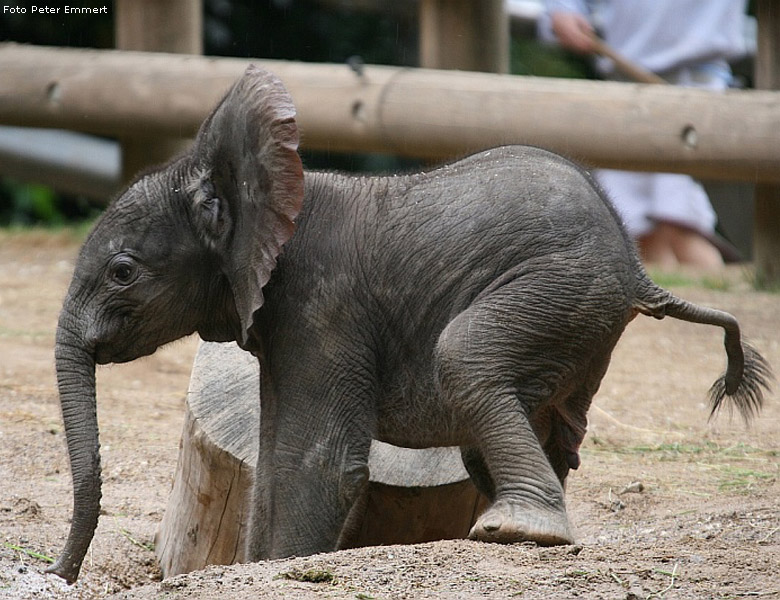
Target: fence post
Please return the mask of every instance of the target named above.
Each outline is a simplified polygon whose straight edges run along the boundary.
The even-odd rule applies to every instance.
[[[754,252],[758,284],[765,286],[780,286],[780,188],[777,184],[759,183],[756,187],[755,197]],[[755,72],[756,87],[762,89],[780,89],[780,5],[774,0],[756,0],[756,13],[758,24],[758,48]]]
[[[199,54],[203,53],[203,17],[202,0],[115,0],[115,25],[116,47],[121,50]],[[184,142],[180,139],[140,135],[122,138],[122,178],[125,183],[145,167],[164,162],[183,148]]]
[[[452,69],[505,73],[509,73],[509,20],[501,0],[421,0],[419,12],[420,26],[420,65],[425,68]]]

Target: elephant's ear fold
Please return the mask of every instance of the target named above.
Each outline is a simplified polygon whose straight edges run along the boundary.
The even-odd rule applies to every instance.
[[[245,73],[201,127],[193,149],[193,205],[196,226],[202,239],[218,253],[231,286],[242,329],[239,344],[246,346],[254,321],[255,312],[263,305],[262,287],[268,282],[282,246],[294,233],[294,220],[300,211],[303,199],[303,168],[297,151],[299,139],[292,99],[280,80],[270,72],[253,65]]]

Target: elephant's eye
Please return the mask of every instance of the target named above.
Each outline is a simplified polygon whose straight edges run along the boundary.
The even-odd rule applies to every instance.
[[[217,227],[220,216],[220,201],[218,197],[214,196],[209,196],[202,201],[200,206],[204,216],[208,224],[213,227]]]
[[[118,257],[113,262],[110,269],[110,274],[113,281],[120,285],[128,285],[136,279],[138,272],[137,267],[134,261],[128,257]]]

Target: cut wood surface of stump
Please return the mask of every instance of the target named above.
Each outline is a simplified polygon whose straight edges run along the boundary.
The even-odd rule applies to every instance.
[[[156,536],[156,552],[164,578],[200,569],[209,564],[228,564],[245,561],[244,550],[259,439],[259,368],[256,358],[232,344],[202,342],[198,350],[192,371],[178,461],[168,505]],[[345,547],[421,542],[465,537],[486,502],[471,482],[463,466],[458,448],[434,448],[419,450],[396,447],[374,440],[369,456],[370,484],[365,502],[356,507],[339,545]]]

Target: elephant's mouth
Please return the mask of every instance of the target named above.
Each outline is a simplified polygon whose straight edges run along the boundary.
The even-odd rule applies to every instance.
[[[130,362],[139,358],[153,354],[156,350],[158,346],[137,346],[135,345],[124,348],[114,343],[100,343],[95,346],[94,358],[97,365],[103,365],[117,363],[125,363]]]

